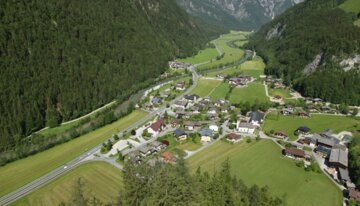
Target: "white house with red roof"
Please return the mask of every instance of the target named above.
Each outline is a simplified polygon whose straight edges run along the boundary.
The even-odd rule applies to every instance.
[[[160,119],[158,120],[152,124],[150,126],[147,130],[147,132],[151,134],[153,136],[157,135],[159,132],[164,131],[162,130],[166,127],[165,123],[165,120],[164,119]]]

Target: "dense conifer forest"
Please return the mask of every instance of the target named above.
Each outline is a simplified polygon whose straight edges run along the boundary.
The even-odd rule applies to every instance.
[[[280,198],[272,196],[268,188],[255,185],[248,187],[242,181],[230,174],[230,165],[228,161],[224,162],[221,169],[213,174],[206,172],[202,172],[200,167],[195,174],[190,174],[183,159],[179,159],[175,165],[159,163],[154,166],[149,166],[149,164],[144,164],[137,166],[132,165],[132,163],[125,164],[123,178],[124,182],[123,190],[119,192],[118,202],[108,204],[111,205],[125,205],[134,206],[147,205],[151,206],[158,205],[195,205],[234,206],[240,205],[247,206],[257,206],[261,205],[272,206],[279,206],[286,205],[284,200]],[[62,205],[104,205],[95,197],[86,197],[83,190],[81,180],[79,180],[74,189],[72,201]]]
[[[55,126],[62,122],[81,116],[115,99],[124,99],[145,85],[145,83],[163,72],[167,67],[167,61],[177,57],[187,56],[192,54],[200,48],[207,40],[200,28],[179,8],[173,0],[114,0],[102,1],[35,0],[31,1],[0,1],[0,152],[14,148],[27,135],[46,126]]]
[[[344,1],[315,0],[311,0],[293,7],[267,25],[263,26],[261,30],[252,36],[248,47],[257,51],[265,60],[267,65],[265,72],[283,78],[288,85],[292,84],[296,89],[306,96],[315,97],[319,97],[334,103],[343,103],[353,105],[360,105],[360,70],[359,65],[355,65],[355,68],[345,72],[340,65],[341,61],[360,53],[360,28],[354,25],[354,20],[360,17],[360,14],[348,13],[337,7]],[[319,55],[319,62],[315,63],[313,71],[305,71],[306,66],[313,62],[317,55]]]

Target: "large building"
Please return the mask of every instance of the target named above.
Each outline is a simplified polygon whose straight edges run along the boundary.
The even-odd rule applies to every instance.
[[[328,163],[329,163],[329,166],[337,168],[341,168],[346,169],[348,166],[348,155],[346,151],[342,149],[338,148],[333,148],[331,151]]]

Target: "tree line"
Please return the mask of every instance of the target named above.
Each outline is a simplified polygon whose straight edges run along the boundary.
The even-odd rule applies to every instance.
[[[305,96],[312,97],[318,97],[334,103],[342,103],[350,105],[360,105],[360,79],[359,64],[349,71],[344,71],[340,63],[344,59],[352,57],[360,52],[360,28],[353,24],[356,14],[346,13],[337,7],[343,1],[312,0],[300,4],[290,9],[271,22],[262,27],[262,29],[252,36],[247,47],[250,49],[255,49],[259,55],[263,57],[266,64],[265,73],[268,75],[272,75],[283,78],[286,85],[291,85]],[[313,73],[304,72],[305,67],[310,63],[314,61],[315,57],[322,53],[319,65]],[[276,35],[271,38],[270,31],[278,26],[279,27]]]
[[[54,127],[65,121],[73,119],[85,114],[115,99],[123,100],[140,89],[152,79],[164,72],[167,67],[167,61],[177,57],[189,56],[203,46],[207,39],[200,29],[176,4],[173,0],[111,0],[103,2],[93,1],[89,2],[60,0],[37,0],[35,1],[0,1],[0,8],[0,119],[0,153],[7,152],[22,144],[24,138],[30,134],[46,126]]]
[[[123,175],[123,189],[119,194],[117,202],[103,203],[95,197],[86,197],[81,186],[81,181],[77,183],[74,191],[72,200],[68,203],[62,203],[62,205],[77,205],[81,206],[92,205],[127,205],[131,206],[150,205],[160,205],[164,206],[169,205],[193,205],[236,206],[240,205],[247,206],[258,206],[262,205],[273,206],[278,206],[285,205],[285,201],[281,198],[272,196],[268,188],[255,185],[249,187],[245,185],[243,181],[230,174],[231,169],[229,161],[225,161],[222,165],[220,169],[211,174],[207,172],[202,172],[200,168],[194,174],[190,174],[183,159],[179,159],[176,165],[159,163],[154,166],[149,166],[149,164],[143,164],[135,166],[131,163],[126,163]]]

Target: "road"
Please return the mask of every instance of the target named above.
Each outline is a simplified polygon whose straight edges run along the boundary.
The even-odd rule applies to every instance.
[[[86,163],[90,161],[106,161],[119,168],[122,169],[122,166],[113,161],[115,160],[101,156],[102,157],[96,157],[95,154],[102,148],[102,143],[89,150],[73,160],[62,166],[44,175],[39,178],[0,198],[0,206],[7,205],[25,196],[48,183],[60,176],[82,164]],[[134,124],[124,130],[119,132],[119,134],[123,134],[124,132],[129,131],[138,127],[144,124],[153,118],[154,116],[162,114],[166,109],[166,104],[158,109],[151,112],[147,115]],[[205,63],[199,63],[201,64],[193,65],[189,69],[192,73],[193,85],[186,90],[182,95],[190,94],[197,85],[199,77],[195,68]],[[243,58],[243,62],[248,59],[252,56],[252,52],[248,50]],[[177,100],[181,99],[183,97],[181,95],[168,103],[171,105]],[[113,139],[110,136],[109,139]],[[138,146],[142,146],[143,144]]]

